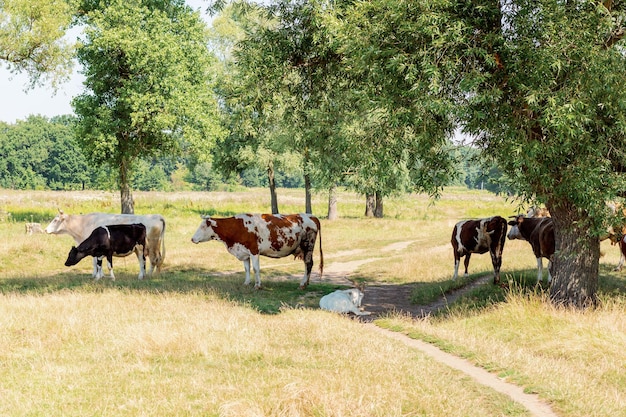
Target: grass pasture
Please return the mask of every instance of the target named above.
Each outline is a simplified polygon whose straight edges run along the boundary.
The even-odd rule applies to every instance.
[[[356,321],[318,310],[319,297],[339,287],[315,274],[307,291],[296,289],[304,267],[291,259],[261,259],[262,290],[243,287],[243,266],[216,241],[194,245],[190,241],[203,213],[224,216],[240,212],[268,212],[270,194],[265,190],[200,193],[135,193],[135,213],[161,213],[167,219],[165,267],[161,275],[138,282],[136,258],[114,258],[117,281],[90,279],[91,263],[86,259],[70,269],[62,265],[73,242],[69,236],[25,235],[24,223],[34,221],[46,226],[59,207],[68,213],[119,212],[118,193],[19,191],[1,190],[0,199],[0,416],[163,416],[528,416],[521,406],[418,352],[369,330]],[[545,293],[534,286],[536,264],[528,243],[507,240],[501,275],[510,283],[508,290],[488,285],[462,299],[443,314],[416,322],[395,314],[378,320],[377,324],[438,345],[538,394],[562,417],[626,416],[626,272],[611,271],[619,258],[617,248],[604,243],[600,282],[601,305],[597,310],[581,312],[552,308],[545,300]],[[488,193],[450,188],[436,203],[418,194],[385,200],[385,219],[363,219],[364,198],[347,192],[339,195],[339,221],[322,220],[322,242],[326,267],[335,262],[368,259],[352,276],[360,282],[417,283],[416,302],[426,303],[454,286],[450,233],[455,222],[464,218],[515,214],[516,204]],[[279,206],[282,212],[303,211],[303,190],[279,190]],[[471,279],[491,271],[489,256],[473,256],[470,265]],[[315,195],[313,212],[322,218],[326,213],[326,195]],[[380,249],[397,242],[408,242],[406,248],[386,253]],[[316,247],[314,272],[320,260]]]

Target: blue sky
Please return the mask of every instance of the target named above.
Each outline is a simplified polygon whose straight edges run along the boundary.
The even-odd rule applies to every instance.
[[[75,72],[70,81],[60,85],[56,93],[47,85],[28,90],[28,76],[21,74],[12,74],[3,67],[0,71],[0,121],[13,123],[17,120],[24,120],[30,115],[37,114],[49,117],[73,113],[71,106],[71,99],[82,92],[82,76]]]

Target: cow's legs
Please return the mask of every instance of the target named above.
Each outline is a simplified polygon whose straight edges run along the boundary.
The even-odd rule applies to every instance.
[[[467,254],[464,261],[465,272],[464,273],[464,278],[466,278],[469,276],[468,271],[468,266],[470,261],[471,253],[467,253]]]
[[[139,280],[141,280],[145,277],[146,269],[145,267],[146,263],[146,258],[144,254],[144,247],[140,245],[137,245],[134,250],[138,259],[140,270],[138,277]]]
[[[102,268],[102,257],[94,257],[94,259],[96,263],[96,270],[95,279],[98,280],[102,278],[104,276]]]
[[[302,290],[308,286],[313,265],[313,250],[305,250],[303,256],[305,267],[305,272],[298,288]]]
[[[255,276],[255,289],[259,289],[261,288],[260,269],[260,255],[256,254],[258,255],[252,255],[252,266],[254,270]]]
[[[114,281],[115,279],[112,262],[112,255],[107,255],[107,262],[110,273],[110,279]]]
[[[97,257],[93,257],[92,260],[93,265],[92,276],[94,278],[99,279],[98,274],[98,259]]]
[[[455,263],[454,266],[454,271],[453,278],[451,279],[456,280],[458,277],[458,271],[460,263],[460,258],[459,254],[455,251],[454,252]]]
[[[548,262],[548,283],[550,283],[552,279],[551,274],[551,269],[552,263],[550,259]]]
[[[244,285],[246,285],[246,286],[250,284],[250,258],[247,258],[243,260],[243,262],[245,273],[245,278]]]
[[[614,268],[614,271],[621,271],[622,268],[625,260],[624,254],[621,253],[618,265]]]
[[[494,284],[498,284],[500,280],[500,271],[502,260],[501,256],[496,253],[492,252],[490,252],[491,257],[492,259],[492,263],[494,270]]]
[[[542,280],[542,274],[543,270],[542,259],[541,257],[537,257],[537,267],[538,271],[537,276],[537,283],[541,282]]]

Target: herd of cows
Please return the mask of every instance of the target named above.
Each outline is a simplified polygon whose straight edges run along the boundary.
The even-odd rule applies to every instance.
[[[503,217],[497,216],[481,219],[459,221],[454,227],[451,240],[455,262],[453,279],[457,279],[460,260],[464,256],[465,276],[467,277],[470,258],[472,253],[483,254],[489,252],[491,257],[494,270],[494,284],[498,284],[500,280],[500,269],[502,262],[502,254],[506,238],[513,240],[518,239],[527,241],[531,246],[537,262],[537,284],[542,280],[543,268],[542,258],[548,259],[548,283],[551,282],[550,266],[555,250],[555,238],[553,221],[546,209],[539,209],[531,208],[526,215],[521,214],[513,217],[508,223]],[[611,229],[602,239],[611,239],[612,244],[618,244],[620,249],[620,260],[615,270],[621,270],[626,254],[626,227],[617,232]],[[507,232],[508,225],[512,226]]]
[[[245,284],[250,285],[250,266],[255,270],[255,288],[261,288],[259,256],[281,258],[291,255],[304,261],[305,269],[299,288],[304,290],[308,286],[313,264],[313,254],[317,238],[319,234],[320,277],[324,270],[320,220],[311,214],[278,215],[262,214],[240,214],[229,218],[215,218],[205,215],[191,240],[195,244],[212,240],[224,243],[229,253],[243,262],[246,275]],[[106,257],[111,279],[115,279],[112,261],[113,256],[123,257],[135,253],[140,265],[139,279],[146,277],[146,257],[150,260],[150,276],[156,269],[159,274],[165,255],[165,219],[160,215],[142,215],[95,213],[80,215],[66,214],[59,210],[58,214],[43,231],[49,234],[69,234],[76,242],[69,252],[65,266],[75,265],[82,259],[89,256],[93,257],[93,278],[98,279],[103,277],[102,259]],[[495,284],[499,283],[503,249],[506,239],[521,239],[529,242],[537,261],[537,282],[542,280],[542,258],[548,258],[548,283],[551,279],[550,264],[555,251],[554,228],[552,218],[546,212],[530,212],[525,215],[515,216],[509,221],[500,216],[460,221],[454,226],[451,239],[454,255],[454,272],[453,279],[457,279],[460,261],[464,256],[465,276],[469,275],[468,268],[471,255],[489,253],[493,264]],[[357,288],[333,292],[321,298],[320,306],[327,310],[359,314],[363,293]],[[626,235],[611,233],[606,237],[619,244],[622,253],[617,269],[621,269],[626,253]]]
[[[320,277],[323,273],[323,257],[320,222],[316,217],[309,214],[277,215],[260,214],[241,214],[228,218],[215,218],[204,216],[200,225],[190,240],[194,243],[216,240],[224,243],[228,251],[243,263],[246,275],[245,284],[250,284],[250,264],[255,272],[255,288],[261,288],[259,255],[275,258],[281,258],[291,255],[304,261],[305,272],[300,284],[300,290],[308,286],[313,264],[313,254],[316,241],[319,234]],[[145,267],[146,257],[150,258],[150,275],[156,269],[159,274],[165,254],[164,236],[165,232],[165,219],[160,215],[143,215],[92,213],[84,215],[69,215],[60,211],[44,230],[47,234],[69,234],[79,245],[71,247],[65,266],[74,265],[87,256],[93,256],[93,277],[99,279],[103,277],[102,260],[106,256],[111,279],[115,279],[112,262],[112,256],[125,256],[136,253],[140,267],[139,280],[146,276]],[[321,298],[320,307],[325,310],[362,315],[370,314],[360,310],[364,292],[357,288],[338,290]]]

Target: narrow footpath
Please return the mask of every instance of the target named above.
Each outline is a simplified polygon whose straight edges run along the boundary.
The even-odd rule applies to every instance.
[[[410,347],[420,350],[435,360],[464,373],[479,383],[508,396],[514,401],[522,405],[535,417],[558,417],[547,404],[541,401],[537,395],[524,393],[523,388],[507,382],[466,360],[447,353],[428,343],[411,338],[403,334],[378,327],[371,322],[381,314],[391,311],[409,315],[417,319],[422,318],[452,303],[459,297],[477,286],[483,285],[491,281],[492,276],[486,275],[458,290],[444,296],[435,302],[428,305],[420,306],[412,305],[409,300],[412,285],[379,285],[366,287],[363,305],[365,310],[374,313],[370,316],[363,316],[364,325],[384,336],[400,341]],[[331,279],[346,285],[351,285],[350,275],[361,265],[381,258],[373,258],[347,262],[338,262],[330,264],[325,272],[324,279]],[[403,250],[414,241],[396,243],[383,248],[381,252],[386,253]]]

